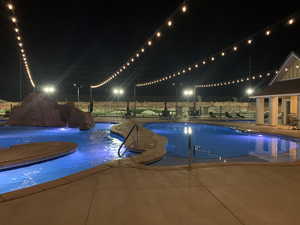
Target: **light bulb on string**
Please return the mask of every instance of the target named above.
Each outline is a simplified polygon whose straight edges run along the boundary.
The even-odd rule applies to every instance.
[[[289,19],[288,23],[289,25],[293,25],[295,21],[292,17],[291,19]]]
[[[12,17],[11,20],[13,23],[16,23],[17,21],[18,20],[14,17]]]
[[[8,5],[7,3],[7,7],[9,10],[13,10],[14,8],[14,7],[10,2]]]

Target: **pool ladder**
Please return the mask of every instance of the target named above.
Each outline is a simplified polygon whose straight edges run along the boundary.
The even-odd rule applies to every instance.
[[[119,157],[123,157],[123,156],[127,151],[129,149],[125,148],[127,149],[121,154],[121,150],[122,148],[125,144],[128,139],[136,128],[136,141],[138,144],[138,132],[139,128],[137,124],[135,124],[131,129],[128,134],[124,141],[123,142],[120,146],[118,150],[118,155]]]

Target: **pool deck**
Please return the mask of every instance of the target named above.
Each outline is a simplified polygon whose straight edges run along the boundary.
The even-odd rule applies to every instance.
[[[22,224],[39,225],[64,225],[68,224],[77,225],[94,225],[98,224],[111,225],[198,225],[238,225],[242,224],[253,225],[296,225],[300,219],[299,209],[300,199],[299,191],[300,187],[300,166],[264,166],[233,166],[217,167],[211,166],[195,168],[191,170],[181,167],[163,168],[146,168],[142,169],[121,167],[106,170],[72,183],[19,199],[0,204],[0,213],[1,223],[7,225],[18,225]]]
[[[0,195],[0,224],[11,225],[29,224],[34,225],[63,225],[67,224],[78,225],[92,225],[96,224],[119,225],[178,225],[273,225],[294,225],[299,223],[300,217],[299,211],[300,197],[299,193],[300,187],[300,162],[290,163],[256,163],[194,164],[191,170],[184,166],[156,167],[149,167],[121,160],[92,170],[88,175],[84,173],[61,179],[61,184],[46,188],[42,185],[30,189],[36,189],[36,193],[10,200],[10,194]],[[208,122],[211,124],[227,126],[233,126],[240,129],[249,129],[259,132],[300,137],[300,131],[283,130],[265,126],[256,126],[251,124],[220,122]],[[139,123],[152,122],[154,120],[138,120]],[[154,122],[164,122],[158,120]]]

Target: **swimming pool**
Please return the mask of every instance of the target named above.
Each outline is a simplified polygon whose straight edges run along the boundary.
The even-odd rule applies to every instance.
[[[56,141],[73,142],[78,144],[78,148],[75,153],[59,158],[19,168],[4,171],[0,171],[0,193],[4,193],[57,179],[72,174],[91,168],[95,167],[106,162],[119,158],[117,152],[118,149],[121,143],[120,138],[115,135],[110,134],[110,129],[113,124],[109,123],[97,123],[94,128],[88,131],[80,131],[79,129],[63,128],[49,128],[27,127],[0,127],[0,148],[7,147],[17,144],[22,144],[32,142],[41,142]]]
[[[195,146],[194,157],[196,161],[227,161],[239,159],[243,161],[245,160],[266,161],[274,162],[275,161],[297,161],[300,157],[300,140],[263,134],[246,133],[227,127],[199,124],[171,123],[151,123],[143,125],[144,127],[168,138],[167,151],[167,155],[158,163],[162,165],[167,164],[179,164],[186,163],[186,159],[188,156],[188,139],[186,135],[184,135],[184,127],[190,126],[193,130],[192,139],[192,145]]]

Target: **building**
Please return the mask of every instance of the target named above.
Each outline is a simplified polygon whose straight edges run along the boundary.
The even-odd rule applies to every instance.
[[[292,52],[281,67],[277,74],[267,87],[258,93],[252,98],[256,98],[256,121],[257,125],[263,125],[266,123],[272,126],[276,126],[280,125],[298,127],[296,128],[300,129],[300,57],[296,53]],[[269,121],[265,122],[265,99],[269,99],[269,111],[268,120]],[[279,111],[281,111],[281,115],[279,118]],[[280,110],[279,105],[281,108]]]

